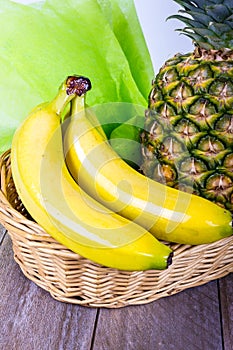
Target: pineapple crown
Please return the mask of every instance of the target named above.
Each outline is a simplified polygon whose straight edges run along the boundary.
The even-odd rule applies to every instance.
[[[168,19],[175,18],[185,23],[187,25],[182,29],[176,29],[178,31],[194,40],[195,45],[206,50],[212,50],[210,49],[219,50],[226,49],[233,50],[233,0],[173,0],[183,8],[179,10],[179,14],[169,16]]]

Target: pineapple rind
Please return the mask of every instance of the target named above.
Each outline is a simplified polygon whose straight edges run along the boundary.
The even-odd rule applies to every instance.
[[[163,182],[170,186],[185,190],[191,191],[233,211],[233,73],[233,56],[231,51],[217,51],[212,49],[212,57],[210,51],[201,51],[199,47],[194,53],[182,55],[179,54],[167,61],[161,69],[153,82],[152,90],[149,96],[149,107],[146,112],[145,129],[142,135],[142,145],[143,163],[141,167],[144,174],[158,181]],[[228,52],[230,57],[225,58]]]

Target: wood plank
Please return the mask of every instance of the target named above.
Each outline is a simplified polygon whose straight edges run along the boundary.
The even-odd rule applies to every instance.
[[[25,278],[17,264],[14,262],[10,239],[7,234],[0,248],[0,269],[1,273],[0,278],[0,329],[0,349],[22,350],[49,350],[53,349],[80,350],[85,350],[90,349],[97,310],[85,307],[58,302],[51,297],[49,293],[41,289],[32,282]]]
[[[222,327],[223,339],[224,349],[227,350],[233,349],[233,275],[231,272],[231,274],[219,280],[220,292],[221,309],[222,317]]]
[[[116,310],[101,309],[99,316],[93,348],[95,350],[127,350],[131,349],[144,350],[182,350],[186,349],[193,350],[222,350],[222,342],[220,321],[219,306],[217,282],[213,281],[203,286],[187,290],[173,296],[161,299],[146,305],[128,307]]]

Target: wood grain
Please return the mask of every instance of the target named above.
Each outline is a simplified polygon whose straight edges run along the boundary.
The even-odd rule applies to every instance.
[[[219,280],[220,292],[220,302],[222,321],[222,327],[223,339],[224,349],[228,350],[232,350],[233,348],[233,274],[231,274]]]
[[[8,350],[53,350],[57,349],[66,350],[85,350],[90,348],[97,310],[59,302],[51,298],[49,293],[43,290],[30,281],[26,279],[14,261],[12,252],[10,239],[7,235],[2,244],[0,252],[0,268],[1,272],[0,287],[1,292],[0,295],[0,349]]]
[[[174,296],[162,299],[146,305],[138,307],[129,307],[113,311],[104,309],[100,311],[93,350],[111,350],[126,350],[133,349],[142,350],[146,349],[181,350],[185,349],[194,350],[222,350],[222,342],[219,311],[217,283],[212,282],[207,285],[185,291]]]

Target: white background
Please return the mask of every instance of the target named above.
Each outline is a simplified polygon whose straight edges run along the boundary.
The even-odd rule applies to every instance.
[[[183,53],[188,52],[193,50],[193,46],[191,40],[175,31],[176,28],[183,28],[184,25],[179,21],[172,19],[166,21],[166,19],[169,15],[177,13],[179,6],[172,0],[134,0],[137,12],[151,56],[154,67],[156,73],[164,61],[178,52]],[[15,2],[28,3],[37,1],[39,0],[14,0]]]
[[[180,7],[172,0],[134,0],[138,15],[147,43],[151,56],[154,67],[156,73],[163,63],[169,58],[178,53],[186,53],[193,50],[193,45],[190,39],[174,30],[186,26],[180,21],[173,19],[166,20],[169,15],[176,14]]]

